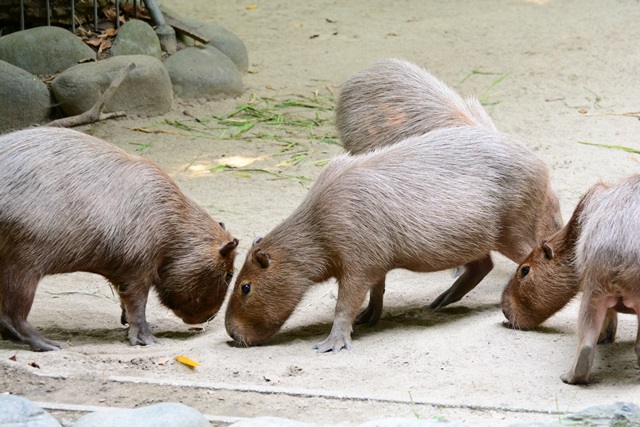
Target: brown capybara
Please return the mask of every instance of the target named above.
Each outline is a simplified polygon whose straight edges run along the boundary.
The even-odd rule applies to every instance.
[[[493,122],[478,100],[472,97],[464,98],[447,85],[424,69],[410,62],[398,59],[385,59],[376,63],[369,68],[355,73],[342,85],[336,106],[336,125],[344,148],[352,154],[359,154],[399,142],[409,137],[419,136],[437,129],[465,126],[476,126],[495,131]],[[384,288],[374,287],[371,291],[369,304],[362,316],[358,316],[358,322],[365,321],[371,325],[376,323],[380,315],[383,304]],[[540,215],[554,222],[551,232],[560,229],[563,224],[557,197],[550,197],[549,204]],[[437,308],[442,306],[437,299],[430,307]],[[555,194],[549,181],[548,194]],[[465,269],[456,266],[456,276]]]
[[[3,338],[19,339],[39,351],[58,350],[66,345],[42,337],[27,321],[38,283],[45,275],[81,271],[99,274],[107,278],[118,292],[129,324],[128,338],[131,344],[151,345],[156,341],[146,321],[145,309],[150,288],[155,288],[161,302],[188,324],[203,323],[214,316],[224,300],[232,274],[237,241],[201,207],[182,193],[173,181],[153,162],[131,155],[104,141],[73,130],[54,128],[35,128],[0,136],[0,328]]]
[[[360,154],[384,146],[394,144],[409,137],[418,136],[437,129],[464,126],[477,126],[495,130],[494,124],[478,100],[474,98],[464,98],[444,83],[424,69],[410,62],[398,59],[385,59],[376,63],[369,68],[353,74],[341,87],[336,107],[336,125],[344,148],[352,154]]]
[[[556,228],[543,214],[551,200],[557,205],[557,195],[548,193],[548,168],[527,147],[497,132],[477,127],[460,127],[438,130],[357,156],[341,155],[325,167],[304,200],[294,213],[263,238],[255,241],[238,276],[229,300],[226,316],[226,327],[230,336],[241,345],[262,344],[276,333],[291,314],[307,289],[315,283],[336,277],[339,287],[334,323],[330,336],[315,347],[320,352],[350,348],[352,325],[368,291],[384,290],[386,272],[398,268],[431,273],[465,264],[465,271],[447,292],[439,297],[438,307],[457,301],[477,285],[493,267],[490,252],[495,249],[513,260],[522,260],[541,236]],[[369,308],[360,318],[379,316]]]
[[[610,342],[615,338],[617,323],[617,312],[636,313],[640,322],[640,174],[613,186],[599,184],[590,189],[579,202],[568,224],[537,246],[519,266],[516,273],[504,291],[502,301],[503,311],[511,326],[524,329],[535,327],[566,305],[579,291],[583,292],[578,321],[578,350],[574,365],[569,372],[561,377],[563,381],[572,384],[588,384],[591,380],[591,369],[597,341]],[[640,365],[640,323],[635,349]]]

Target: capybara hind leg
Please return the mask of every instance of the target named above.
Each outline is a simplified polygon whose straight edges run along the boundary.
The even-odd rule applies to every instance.
[[[606,313],[606,316],[604,321],[603,326],[598,339],[598,344],[607,344],[614,343],[617,330],[618,319],[617,312],[614,308],[609,308]]]
[[[570,371],[561,376],[562,381],[569,384],[588,384],[591,380],[591,371],[593,364],[597,342],[609,307],[615,305],[615,302],[608,306],[607,295],[600,298],[593,298],[592,293],[593,286],[586,285],[585,290],[581,304],[578,322],[578,348],[574,363]]]
[[[20,341],[20,338],[13,332],[8,328],[4,326],[4,325],[1,321],[0,324],[0,337],[4,340],[16,341]]]
[[[3,315],[0,319],[0,323],[4,328],[3,337],[8,337],[8,339],[16,339],[27,344],[35,351],[53,351],[68,347],[67,344],[47,339],[42,336],[25,320],[17,320]]]
[[[0,288],[3,294],[0,300],[0,323],[3,328],[2,338],[17,339],[27,344],[35,351],[47,351],[58,350],[68,345],[50,340],[41,336],[26,320],[31,309],[40,277],[16,266],[0,272]]]
[[[370,291],[369,304],[366,309],[357,316],[356,324],[366,324],[369,326],[374,326],[380,318],[382,313],[384,293],[385,291],[385,279],[374,284]]]
[[[133,286],[124,291],[120,290],[121,303],[124,308],[122,312],[127,314],[125,319],[129,324],[128,339],[132,345],[152,345],[157,343],[157,339],[153,335],[149,326],[146,320],[146,306],[148,295],[148,287],[140,291]],[[121,321],[123,320],[121,315]]]
[[[458,301],[471,290],[475,288],[478,284],[492,269],[493,264],[489,253],[484,257],[465,265],[464,273],[458,278],[450,288],[439,296],[428,306],[433,309],[442,307]]]
[[[339,279],[339,288],[334,320],[330,335],[323,341],[315,345],[314,349],[321,353],[331,351],[338,352],[343,348],[350,350],[351,346],[351,338],[352,326],[355,320],[358,311],[365,299],[368,288],[365,284],[369,280],[355,279]]]

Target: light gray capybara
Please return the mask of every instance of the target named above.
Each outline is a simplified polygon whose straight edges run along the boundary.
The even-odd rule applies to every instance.
[[[477,126],[495,130],[494,124],[478,100],[472,97],[464,98],[443,82],[424,69],[410,62],[398,59],[386,59],[377,62],[369,68],[355,73],[341,86],[336,108],[336,124],[344,149],[353,154],[360,154],[384,146],[394,144],[409,137],[422,135],[436,129],[464,126]]]
[[[493,266],[489,251],[496,250],[513,260],[522,260],[532,249],[540,235],[546,235],[557,228],[554,221],[539,212],[548,212],[549,203],[557,204],[557,196],[549,193],[547,166],[525,146],[497,132],[478,127],[460,127],[438,130],[358,156],[341,155],[325,167],[300,206],[286,219],[262,239],[256,239],[239,274],[229,299],[225,325],[230,336],[241,345],[263,344],[280,329],[310,286],[335,276],[339,287],[334,323],[330,336],[315,347],[320,352],[350,348],[352,325],[368,291],[383,290],[387,271],[398,268],[421,272],[433,272],[464,265],[466,269],[449,290],[439,297],[441,306],[457,301],[477,285]],[[378,319],[382,307],[370,305],[358,320]]]
[[[146,321],[145,309],[150,288],[155,288],[161,302],[188,324],[205,322],[217,313],[225,297],[232,274],[237,241],[201,207],[182,193],[173,181],[153,162],[129,154],[105,141],[72,130],[56,128],[35,128],[0,136],[0,331],[3,337],[22,341],[39,351],[58,350],[66,345],[42,337],[27,321],[39,280],[46,275],[82,271],[99,274],[107,278],[118,292],[129,326],[128,338],[131,344],[152,344],[156,341]]]
[[[585,384],[591,382],[591,370],[597,342],[609,342],[614,341],[617,327],[617,312],[637,314],[639,322],[635,351],[640,365],[640,174],[613,186],[599,184],[591,188],[580,201],[567,225],[537,245],[521,264],[503,293],[502,303],[503,311],[512,327],[524,329],[535,327],[562,308],[579,292],[583,292],[578,321],[578,350],[574,364],[569,372],[561,376],[563,381],[572,384]]]

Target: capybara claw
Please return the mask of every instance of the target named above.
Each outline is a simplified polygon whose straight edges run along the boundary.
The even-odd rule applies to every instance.
[[[314,345],[314,349],[319,353],[325,353],[330,351],[334,353],[338,353],[342,349],[351,350],[351,344],[350,339],[346,340],[345,339],[331,336],[320,343]]]

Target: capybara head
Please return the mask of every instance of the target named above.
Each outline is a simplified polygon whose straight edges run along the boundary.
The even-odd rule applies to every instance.
[[[529,329],[539,325],[566,305],[579,291],[579,280],[575,265],[575,247],[580,231],[580,217],[591,190],[580,201],[566,226],[553,234],[536,247],[532,251],[518,267],[516,273],[505,289],[502,296],[502,310],[510,326],[519,329]]]
[[[570,258],[564,254],[557,252],[552,243],[545,241],[541,245],[535,247],[523,262],[519,265],[515,275],[509,282],[502,295],[502,310],[510,326],[517,329],[529,329],[539,325],[569,302],[577,294],[578,281]]]
[[[311,262],[311,260],[301,260],[299,255],[269,246],[268,241],[257,238],[252,245],[229,298],[225,320],[227,332],[239,345],[246,346],[263,344],[276,333],[290,316],[303,296],[306,289],[313,283],[302,273],[299,262]]]
[[[173,246],[167,255],[166,260],[160,271],[160,282],[156,288],[161,302],[169,308],[187,324],[203,323],[213,318],[219,310],[224,300],[230,283],[233,278],[235,251],[239,241],[232,237],[221,225],[215,224],[218,228],[207,236],[193,236],[180,244]]]

